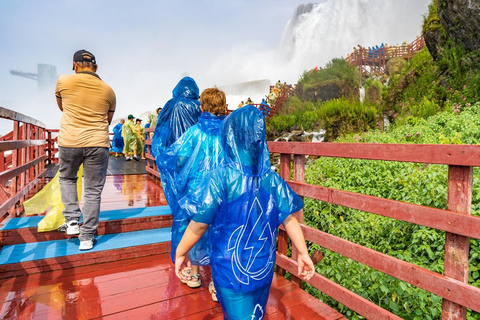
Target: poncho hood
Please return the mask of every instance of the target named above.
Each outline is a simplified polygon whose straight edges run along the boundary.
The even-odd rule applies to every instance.
[[[194,99],[198,99],[199,97],[199,89],[196,83],[193,78],[187,77],[183,77],[185,78],[181,79],[172,92],[174,98],[185,97],[183,98]]]
[[[265,123],[263,114],[254,106],[249,105],[237,110],[224,119],[222,126],[222,142],[225,152],[225,160],[228,165],[248,176],[257,176],[261,177],[270,172],[271,168],[268,148],[265,137]]]
[[[157,118],[155,131],[152,140],[151,151],[155,158],[179,138],[187,129],[196,124],[201,113],[200,104],[198,100],[198,96],[199,89],[194,79],[187,77],[181,79],[173,91],[173,96],[165,105]]]

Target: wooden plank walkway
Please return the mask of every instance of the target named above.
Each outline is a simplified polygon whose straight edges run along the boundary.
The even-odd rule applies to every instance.
[[[181,283],[176,277],[168,253],[154,256],[108,263],[97,265],[44,273],[8,279],[0,282],[0,299],[3,303],[0,313],[0,319],[211,319],[223,319],[220,304],[212,301],[207,286],[210,280],[210,273],[208,269],[202,271],[203,284],[200,288],[192,289]],[[267,308],[267,319],[344,319],[342,316],[282,277],[275,275]]]
[[[164,250],[155,255],[51,271],[19,276],[0,280],[0,319],[163,319],[167,320],[174,319],[223,319],[220,304],[212,301],[207,288],[211,278],[209,267],[201,270],[202,284],[201,288],[193,289],[181,283],[174,274],[174,266],[170,260],[169,253]],[[345,319],[342,315],[308,294],[297,286],[280,276],[275,276],[272,286],[265,319]],[[101,210],[110,210],[167,205],[160,183],[155,179],[147,175],[122,175],[120,176],[108,176],[102,197]]]

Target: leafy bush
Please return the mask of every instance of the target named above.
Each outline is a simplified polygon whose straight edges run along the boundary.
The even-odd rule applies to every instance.
[[[443,209],[447,207],[448,166],[439,165],[354,159],[328,158],[322,157],[309,164],[306,169],[306,182],[312,184]],[[445,232],[327,203],[306,198],[304,212],[306,223],[318,229],[408,262],[439,273],[443,272],[445,237]],[[405,319],[441,319],[441,298],[425,291],[337,254],[320,248],[326,256],[316,268],[319,273]],[[432,144],[449,143],[480,144],[480,103],[467,107],[456,113],[449,109],[427,119],[410,117],[410,121],[395,124],[388,133],[374,132],[348,135],[338,140],[339,142],[392,143],[407,143]],[[471,243],[469,284],[480,287],[479,269],[480,265],[480,245],[478,240],[472,238]],[[312,287],[306,287],[309,292],[339,310],[350,319],[363,319],[360,316]],[[480,217],[480,168],[474,168],[474,175],[472,201],[472,214]],[[480,319],[480,314],[468,310],[468,319]],[[311,249],[317,248],[314,244]]]
[[[377,109],[364,104],[357,100],[350,100],[342,98],[344,99],[335,99],[324,103],[322,107],[318,111],[319,117],[324,125],[326,132],[325,137],[326,141],[331,141],[344,134],[355,132],[363,132],[376,128],[376,121]]]

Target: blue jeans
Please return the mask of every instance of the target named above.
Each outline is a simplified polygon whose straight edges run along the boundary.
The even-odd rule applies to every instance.
[[[59,170],[60,174],[59,178],[62,201],[66,209],[63,212],[66,222],[73,221],[79,221],[81,214],[77,193],[77,173],[80,166],[83,162],[84,168],[84,179],[83,190],[84,188],[83,224],[80,229],[79,240],[84,241],[93,238],[96,232],[99,220],[101,194],[105,183],[108,164],[109,153],[108,148],[102,147],[91,147],[79,148],[59,147]]]

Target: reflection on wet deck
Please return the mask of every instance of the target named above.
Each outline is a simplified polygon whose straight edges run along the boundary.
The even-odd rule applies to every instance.
[[[176,277],[168,253],[153,256],[103,264],[51,272],[9,279],[0,283],[0,301],[4,302],[0,314],[0,319],[156,319],[160,320],[179,319],[223,319],[220,305],[212,300],[207,288],[211,278],[209,270],[203,270],[201,276],[203,283],[200,288],[192,289],[181,283]],[[267,319],[346,319],[279,275],[275,275],[267,308]]]
[[[133,207],[146,207],[164,205],[168,205],[160,182],[148,175],[115,175],[113,176],[107,176],[105,186],[102,195],[101,210],[109,210]]]

